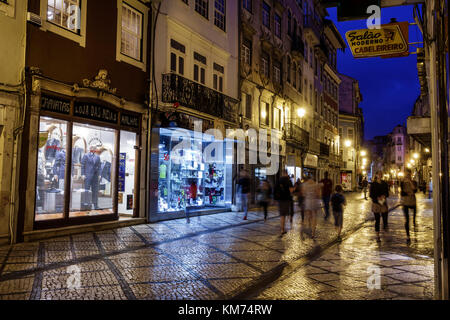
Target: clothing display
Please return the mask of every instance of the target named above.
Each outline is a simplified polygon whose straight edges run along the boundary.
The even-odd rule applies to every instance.
[[[91,203],[94,204],[94,208],[98,210],[98,200],[99,182],[100,170],[101,166],[100,157],[93,152],[90,152],[82,157],[81,164],[81,174],[85,177],[84,184],[84,190],[92,190],[92,199]],[[90,203],[86,203],[86,205]]]
[[[66,157],[66,153],[64,149],[61,149],[63,150],[57,152],[55,158],[53,166],[53,174],[57,176],[59,180],[60,179],[64,179],[65,175],[65,167]]]
[[[102,161],[101,166],[100,172],[101,172],[100,176],[109,182],[111,182],[111,163],[108,161]]]
[[[74,146],[72,150],[72,164],[80,164],[83,156],[84,154],[84,149],[77,146]]]
[[[45,147],[45,159],[47,160],[51,160],[55,159],[56,154],[60,149],[60,144],[61,146],[60,140],[53,138],[49,139],[48,139],[46,144]]]

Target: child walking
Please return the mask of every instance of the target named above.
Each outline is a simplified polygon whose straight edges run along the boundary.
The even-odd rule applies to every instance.
[[[343,189],[341,185],[337,185],[335,188],[335,193],[332,195],[331,200],[332,207],[335,224],[336,228],[337,228],[338,232],[337,236],[338,240],[341,240],[341,234],[343,223],[343,215],[344,207],[347,203],[345,198],[343,194]]]

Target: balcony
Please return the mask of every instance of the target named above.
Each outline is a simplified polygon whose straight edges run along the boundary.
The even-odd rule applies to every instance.
[[[309,143],[309,152],[311,152],[313,154],[319,155],[320,153],[320,142],[315,139],[311,137],[310,136]]]
[[[320,155],[323,156],[329,157],[330,155],[330,146],[324,143],[320,143]]]
[[[321,40],[319,45],[316,45],[315,48],[316,53],[317,53],[322,61],[327,62],[328,62],[329,53],[329,49],[328,48],[325,44],[323,40]]]
[[[176,74],[162,74],[162,101],[166,103],[179,103],[182,107],[187,107],[200,112],[206,113],[230,122],[237,123],[237,110],[236,108],[238,101],[226,95],[183,77]]]
[[[312,15],[305,15],[304,18],[304,32],[306,36],[310,37],[313,45],[318,45],[320,44],[321,34],[321,29],[319,25]]]
[[[304,58],[304,54],[305,48],[304,43],[300,36],[295,36],[292,42],[291,49],[291,50],[294,57],[299,59],[300,58]]]
[[[292,123],[286,123],[285,128],[285,138],[286,142],[291,144],[300,148],[308,149],[310,140],[308,132],[300,127]]]

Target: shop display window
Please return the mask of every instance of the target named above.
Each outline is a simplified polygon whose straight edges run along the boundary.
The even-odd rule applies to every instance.
[[[43,220],[63,218],[64,206],[64,188],[66,159],[67,123],[64,121],[58,120],[46,117],[41,117],[39,127],[39,139],[37,168],[36,191],[36,217],[36,221]]]
[[[190,148],[180,150],[174,147],[180,143],[177,139],[173,139],[173,130],[164,128],[160,128],[160,135],[158,169],[159,174],[158,181],[158,212],[177,212],[187,210],[193,211],[198,210],[206,210],[212,208],[226,208],[231,206],[231,191],[228,185],[231,185],[232,163],[228,164],[225,160],[226,151],[226,143],[222,144],[223,150],[221,158],[213,161],[205,161],[203,154],[205,150],[212,142],[212,137],[203,133],[202,138],[195,137],[192,131],[190,144]]]
[[[114,149],[116,137],[116,130],[107,128],[84,124],[73,123],[72,148],[72,165],[70,209],[70,213],[69,217],[75,217],[97,215],[109,214],[113,213],[113,186],[114,180],[115,158]]]
[[[125,131],[121,131],[120,136],[120,150],[119,159],[118,182],[118,210],[120,214],[132,215],[135,204],[135,168],[136,152],[135,148],[137,136],[136,133]]]

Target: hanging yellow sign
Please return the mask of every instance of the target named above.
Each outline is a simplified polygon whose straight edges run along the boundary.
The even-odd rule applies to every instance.
[[[348,31],[346,34],[346,38],[353,55],[356,58],[361,58],[383,56],[395,55],[408,53],[409,49],[408,44],[408,38],[406,40],[403,32],[398,24],[389,24],[387,25],[382,25],[380,29],[367,29]]]

